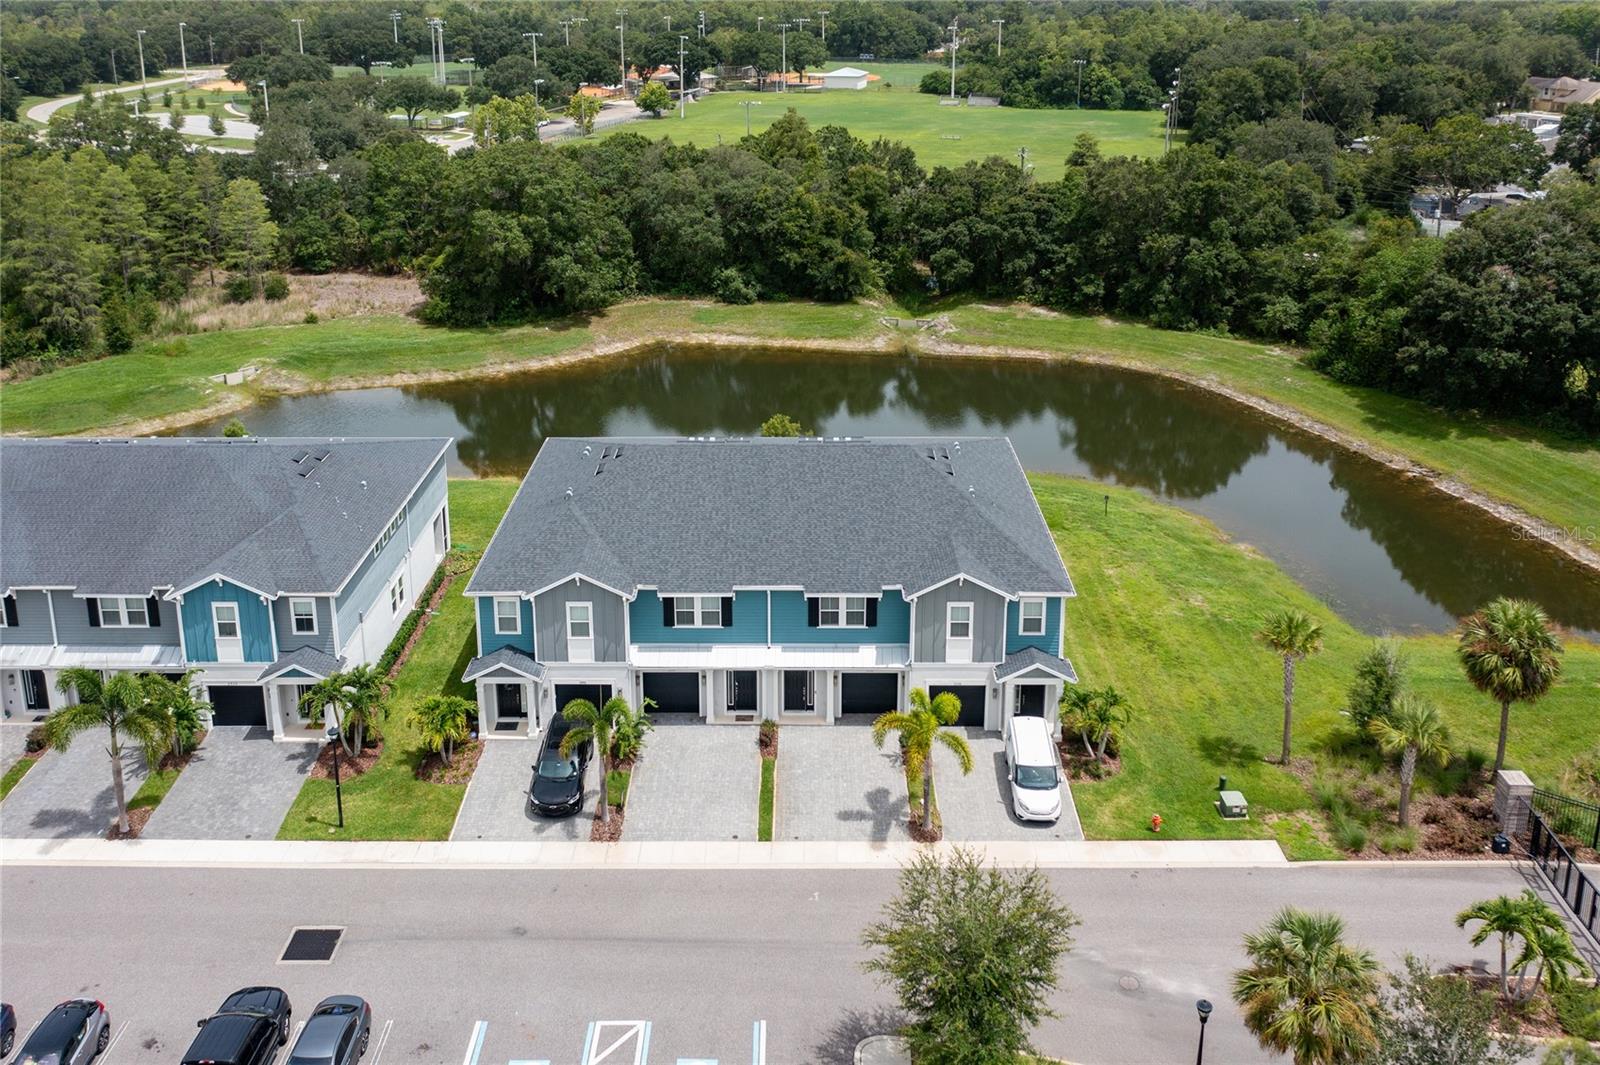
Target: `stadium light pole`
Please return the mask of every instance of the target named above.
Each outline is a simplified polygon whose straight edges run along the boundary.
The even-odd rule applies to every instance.
[[[1086,64],[1086,59],[1074,59],[1074,64],[1076,68],[1077,74],[1076,107],[1081,110],[1081,86],[1083,71]]]
[[[821,37],[822,43],[826,44],[826,22],[827,16],[831,13],[830,10],[824,9],[819,11],[821,23]]]
[[[951,34],[950,47],[950,97],[951,101],[956,101],[956,72],[957,24],[953,21],[949,28]]]
[[[688,36],[680,34],[679,39],[680,43],[678,73],[679,86],[678,90],[679,100],[680,120],[686,118],[685,99],[686,77],[685,64],[685,46]]]
[[[142,46],[143,38],[147,31],[139,28],[136,32],[140,65],[140,76],[141,84],[147,86],[147,80],[143,48]]]
[[[534,90],[534,94],[536,109],[539,107],[539,86],[545,83],[546,79],[541,78],[537,78],[533,80]]]
[[[210,65],[215,65],[214,48],[214,43],[212,35],[208,33],[207,37],[208,53],[208,61]]]
[[[538,64],[538,49],[537,40],[544,35],[542,32],[525,32],[521,36],[531,42],[532,48],[532,62],[536,67]]]
[[[623,98],[627,99],[625,45],[625,11],[618,10],[619,22],[617,26],[619,37],[620,88]]]
[[[398,27],[402,17],[401,11],[392,11],[389,16],[392,23],[394,44],[398,44]]]
[[[559,25],[563,28],[564,46],[570,46],[570,35],[571,19],[557,21]]]
[[[751,132],[750,117],[750,108],[754,106],[759,106],[762,104],[758,101],[747,101],[740,102],[745,109],[746,125],[746,137],[750,136]]]
[[[185,33],[186,23],[181,20],[178,24],[180,43],[180,49],[181,63],[184,75],[187,80],[189,72],[187,64]]]
[[[706,29],[705,13],[703,9],[697,12],[698,35],[701,40],[705,39],[707,30]]]
[[[666,25],[666,32],[670,34],[671,32],[671,15],[664,15],[663,18]]]
[[[997,59],[1003,55],[1003,27],[1006,20],[1002,19],[994,19],[990,21],[997,26]]]
[[[788,67],[786,53],[786,32],[791,23],[779,23],[781,43],[781,64],[779,92],[786,92]]]
[[[302,56],[304,53],[303,40],[303,24],[305,20],[302,18],[294,18],[289,20],[296,25],[298,51]]]
[[[113,78],[113,84],[116,85],[120,84],[116,69],[116,49],[111,47],[110,54],[111,71]]]

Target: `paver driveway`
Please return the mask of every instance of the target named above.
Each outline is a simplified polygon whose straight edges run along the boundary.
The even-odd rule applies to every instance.
[[[588,841],[598,792],[598,776],[593,759],[586,770],[583,807],[577,815],[560,818],[546,818],[531,812],[527,800],[527,790],[540,747],[540,738],[493,738],[485,741],[485,745],[464,798],[450,838],[456,841]]]
[[[898,750],[892,736],[881,751],[874,746],[867,717],[858,723],[849,718],[829,726],[792,726],[782,729],[779,742],[777,811],[773,838],[783,840],[905,841],[910,838],[906,825],[908,811],[904,775],[898,763]]]
[[[106,749],[110,735],[102,728],[77,735],[68,751],[48,751],[0,804],[0,836],[12,838],[64,838],[101,836],[108,830],[116,815],[111,769]],[[126,799],[131,799],[146,776],[143,753],[125,748],[122,753]]]
[[[650,715],[657,728],[646,736],[644,752],[633,770],[623,836],[630,841],[756,840],[757,836],[760,766],[756,725],[707,725],[691,714]]]
[[[1062,781],[1063,807],[1061,817],[1055,823],[1019,821],[1012,812],[1005,760],[1003,739],[996,734],[968,727],[964,733],[974,757],[974,768],[971,774],[963,776],[950,753],[942,748],[935,749],[935,783],[945,839],[953,841],[1040,840],[1082,840],[1083,835],[1069,786]]]
[[[142,838],[185,839],[274,839],[314,761],[319,745],[311,743],[275,743],[269,730],[260,726],[213,726],[143,830]]]

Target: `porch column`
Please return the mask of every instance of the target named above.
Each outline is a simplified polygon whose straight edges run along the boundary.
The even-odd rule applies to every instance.
[[[269,723],[274,741],[284,739],[287,712],[286,703],[286,696],[293,686],[279,682],[274,682],[266,686],[267,697],[266,701],[270,710]]]
[[[492,731],[492,683],[480,679],[476,681],[477,697],[477,710],[478,730],[480,739],[487,737]]]

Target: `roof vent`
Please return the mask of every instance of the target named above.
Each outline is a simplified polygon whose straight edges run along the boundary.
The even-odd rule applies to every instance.
[[[569,499],[573,498],[574,494],[572,487],[568,486],[565,491],[565,497]]]
[[[582,449],[582,455],[587,456],[591,454],[591,447],[589,444],[585,444]]]
[[[967,491],[969,498],[975,501],[976,496],[975,487],[969,484]]]

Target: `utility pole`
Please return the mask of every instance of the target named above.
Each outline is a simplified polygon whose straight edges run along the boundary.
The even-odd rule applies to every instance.
[[[1077,79],[1076,104],[1077,108],[1081,110],[1081,85],[1083,72],[1086,61],[1082,58],[1073,60],[1077,73]]]
[[[398,44],[398,27],[402,17],[401,11],[392,11],[389,16],[392,23],[393,31],[393,39],[395,44]]]
[[[568,21],[574,26],[589,21],[589,19],[585,17],[578,17],[574,16]],[[568,42],[570,45],[570,40]]]
[[[530,40],[532,47],[532,62],[536,67],[538,64],[537,40],[544,35],[542,32],[526,32],[522,34],[523,38]]]
[[[116,48],[110,48],[110,59],[112,76],[114,85],[120,84],[116,69]]]
[[[670,34],[671,32],[671,15],[664,15],[663,18],[666,25],[666,32]]]
[[[779,92],[786,92],[788,67],[786,55],[786,32],[791,23],[779,23],[781,42],[781,66]]]
[[[214,48],[214,43],[212,35],[207,34],[208,56],[208,61],[210,65],[215,65]]]
[[[263,90],[263,100],[265,113],[269,118],[270,114],[270,97],[268,89],[268,82],[263,79],[257,83]]]
[[[957,24],[953,21],[949,28],[951,35],[949,50],[950,54],[950,97],[952,101],[956,100],[956,65],[957,37]]]
[[[1003,55],[1003,27],[1006,20],[1002,19],[992,19],[991,23],[997,25],[997,59]]]
[[[147,82],[143,49],[142,44],[143,38],[146,33],[144,29],[138,29],[136,34],[138,45],[140,72],[140,80],[142,84],[147,86]]]
[[[473,80],[474,71],[475,57],[469,56],[461,57],[461,61],[468,65],[469,75],[469,89],[473,88],[474,78]]]
[[[679,89],[678,87],[679,100],[680,120],[686,118],[685,97],[686,84],[687,80],[684,59],[687,36],[679,34],[680,48],[678,71]]]
[[[1177,106],[1181,88],[1181,67],[1174,70],[1174,78],[1169,94],[1169,101],[1165,106],[1167,114],[1163,154],[1169,152],[1176,120]]]
[[[704,9],[697,12],[698,33],[701,40],[705,39],[707,32]]]
[[[294,18],[289,20],[296,25],[297,41],[299,54],[304,55],[303,38],[303,24],[305,20],[302,18]]]
[[[189,72],[187,64],[185,33],[186,23],[181,21],[178,24],[180,43],[180,49],[181,63],[184,75],[187,80]]]
[[[745,110],[746,122],[746,137],[750,136],[751,132],[750,117],[750,108],[754,106],[760,106],[760,101],[740,101]]]
[[[617,28],[619,35],[619,59],[621,79],[619,83],[623,99],[627,98],[626,72],[627,68],[625,54],[625,13],[622,9],[618,11],[619,21]]]
[[[536,109],[537,112],[539,105],[539,86],[545,83],[546,79],[540,78],[535,78],[533,82],[534,86],[534,94]]]
[[[564,42],[564,46],[570,46],[570,35],[571,19],[561,20],[557,23],[563,28]]]
[[[831,12],[825,9],[819,11],[821,22],[821,37],[822,43],[826,44],[826,18]]]

